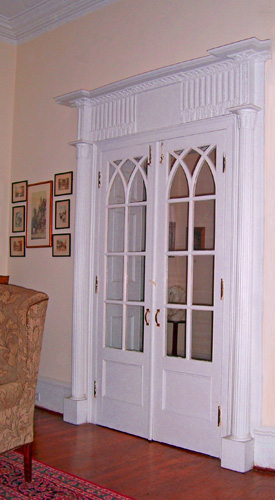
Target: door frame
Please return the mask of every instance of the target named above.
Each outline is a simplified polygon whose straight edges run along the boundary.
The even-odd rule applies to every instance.
[[[228,381],[223,381],[228,387],[228,413],[229,429],[222,446],[222,466],[243,472],[252,468],[254,463],[253,437],[254,429],[261,425],[261,383],[262,363],[261,359],[262,331],[263,226],[264,216],[263,183],[264,161],[264,63],[270,58],[270,42],[253,38],[211,50],[209,56],[145,74],[93,91],[78,91],[56,98],[56,103],[79,108],[78,140],[73,143],[77,151],[75,234],[72,361],[72,396],[64,401],[64,419],[76,424],[93,420],[92,376],[93,372],[92,333],[96,324],[94,291],[96,271],[95,238],[93,231],[96,214],[97,167],[96,150],[102,140],[123,137],[186,124],[192,128],[216,117],[227,119],[232,112],[238,125],[235,130],[232,152],[232,186],[231,201],[232,207],[233,247],[228,264],[230,276],[230,313],[229,342],[234,353],[229,364]],[[83,220],[83,212],[92,214],[90,218]]]

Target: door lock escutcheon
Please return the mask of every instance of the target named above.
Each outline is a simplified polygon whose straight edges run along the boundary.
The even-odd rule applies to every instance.
[[[155,322],[157,327],[160,327],[160,324],[158,320],[158,316],[160,312],[160,309],[157,309],[155,316]]]

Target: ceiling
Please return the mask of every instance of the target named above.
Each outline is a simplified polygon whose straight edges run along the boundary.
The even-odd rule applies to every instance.
[[[48,31],[88,13],[119,0],[0,0],[0,40],[14,44],[19,44],[38,36],[44,32]]]

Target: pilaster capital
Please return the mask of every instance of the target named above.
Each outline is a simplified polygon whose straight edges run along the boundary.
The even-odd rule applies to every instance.
[[[248,104],[246,105],[245,105],[229,108],[228,111],[238,116],[238,124],[240,129],[247,129],[254,130],[256,122],[257,115],[260,110],[261,112],[261,108],[253,104]]]
[[[71,142],[70,145],[75,147],[76,149],[76,153],[78,161],[79,160],[85,160],[90,158],[90,154],[91,148],[93,145],[94,144],[89,142],[83,141],[74,141],[76,142]]]

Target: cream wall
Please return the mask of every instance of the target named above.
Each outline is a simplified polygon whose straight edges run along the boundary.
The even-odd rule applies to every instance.
[[[67,143],[77,138],[77,116],[76,111],[59,106],[53,102],[53,97],[82,88],[89,90],[131,76],[157,68],[206,55],[207,49],[255,36],[261,39],[272,38],[275,21],[274,0],[189,0],[122,0],[19,46],[17,50],[17,70],[16,77],[14,139],[12,161],[12,180],[27,179],[31,183],[53,179],[55,173],[75,169],[75,152]],[[27,249],[25,259],[9,259],[9,270],[13,282],[40,289],[49,293],[50,299],[43,346],[40,375],[70,382],[72,311],[72,292],[73,258],[54,259],[49,249]],[[272,277],[274,246],[273,197],[275,177],[273,170],[274,159],[272,134],[274,126],[274,113],[270,107],[274,102],[274,61],[267,62],[268,113],[266,151],[266,241],[264,345],[264,423],[275,425],[275,362],[275,332],[269,328],[274,315],[275,286]]]
[[[11,189],[10,182],[11,157],[14,107],[15,83],[16,65],[16,48],[6,43],[0,42],[0,124],[0,156],[1,160],[0,165],[1,178],[0,185],[0,274],[7,274],[8,270],[9,234],[10,198]]]

